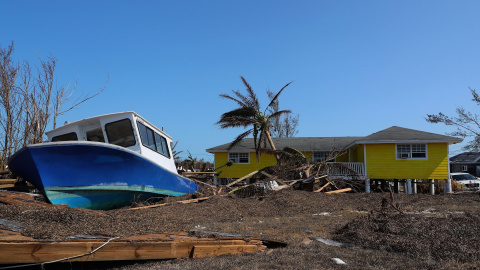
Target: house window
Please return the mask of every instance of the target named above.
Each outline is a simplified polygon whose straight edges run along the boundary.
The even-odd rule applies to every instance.
[[[335,159],[331,159],[333,156],[332,152],[326,151],[318,151],[313,153],[313,161],[316,162],[322,162],[326,160],[328,161],[335,162]]]
[[[233,163],[248,164],[249,164],[249,153],[229,153],[229,161],[232,161]]]
[[[468,170],[468,166],[464,165],[462,165],[462,171],[467,172]]]
[[[426,144],[397,144],[396,147],[396,155],[397,159],[426,159],[427,157],[427,149]]]

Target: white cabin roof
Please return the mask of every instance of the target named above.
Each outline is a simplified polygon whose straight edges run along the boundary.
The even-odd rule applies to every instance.
[[[87,127],[93,125],[97,125],[100,121],[102,119],[108,118],[114,120],[116,117],[119,120],[125,118],[131,118],[135,117],[140,119],[146,123],[158,132],[172,140],[172,137],[167,134],[162,130],[157,127],[135,112],[133,111],[127,111],[123,112],[120,112],[107,114],[86,118],[72,122],[69,122],[64,125],[52,130],[48,131],[45,134],[50,138],[52,137],[49,135],[56,135],[61,134],[68,130],[70,130],[74,127]]]

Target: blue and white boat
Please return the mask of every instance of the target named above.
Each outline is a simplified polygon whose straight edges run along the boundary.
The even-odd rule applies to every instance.
[[[143,200],[153,197],[176,196],[194,192],[199,189],[198,185],[177,173],[172,153],[172,138],[160,129],[156,127],[134,112],[122,112],[89,118],[67,124],[46,133],[49,142],[29,145],[16,152],[9,160],[9,169],[28,181],[41,191],[52,204],[65,204],[71,207],[105,210],[117,208],[129,205],[135,200]]]

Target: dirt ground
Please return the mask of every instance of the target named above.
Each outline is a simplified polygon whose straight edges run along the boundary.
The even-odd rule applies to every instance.
[[[414,195],[393,194],[393,201],[390,193],[359,193],[327,194],[288,189],[259,196],[242,198],[234,196],[214,196],[200,203],[186,204],[176,203],[155,208],[137,210],[123,209],[104,211],[104,216],[73,208],[58,209],[33,205],[0,205],[0,217],[20,223],[23,229],[23,235],[44,239],[62,239],[72,235],[98,235],[112,237],[175,231],[205,230],[234,233],[248,236],[287,242],[289,246],[246,255],[224,255],[212,258],[153,261],[86,263],[62,263],[58,265],[46,265],[43,269],[470,269],[480,269],[480,198],[478,193],[468,193],[441,195],[418,194]],[[313,237],[321,237],[354,245],[347,247],[330,246],[318,241]],[[339,258],[347,264],[343,265],[336,264],[331,258]]]

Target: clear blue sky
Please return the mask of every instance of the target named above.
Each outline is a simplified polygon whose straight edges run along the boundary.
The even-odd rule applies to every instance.
[[[458,105],[474,110],[479,109],[471,101],[469,87],[480,89],[480,24],[478,20],[480,1],[387,1],[265,1],[261,0],[221,1],[36,1],[2,0],[0,4],[0,45],[4,48],[14,40],[17,60],[25,59],[35,63],[38,56],[45,57],[51,54],[57,58],[57,86],[64,86],[78,79],[77,94],[96,92],[109,79],[108,87],[100,96],[61,117],[58,123],[114,112],[133,110],[151,121],[179,141],[178,150],[188,150],[196,157],[214,160],[204,149],[230,142],[242,129],[222,130],[214,124],[223,112],[235,108],[234,103],[220,98],[218,94],[244,89],[239,76],[244,76],[257,92],[264,107],[267,103],[266,87],[276,92],[288,82],[295,81],[280,97],[280,106],[300,115],[299,136],[364,136],[394,125],[442,134],[454,129],[443,125],[427,123],[424,119],[427,113],[453,114]],[[457,153],[461,147],[453,146],[450,153]]]

